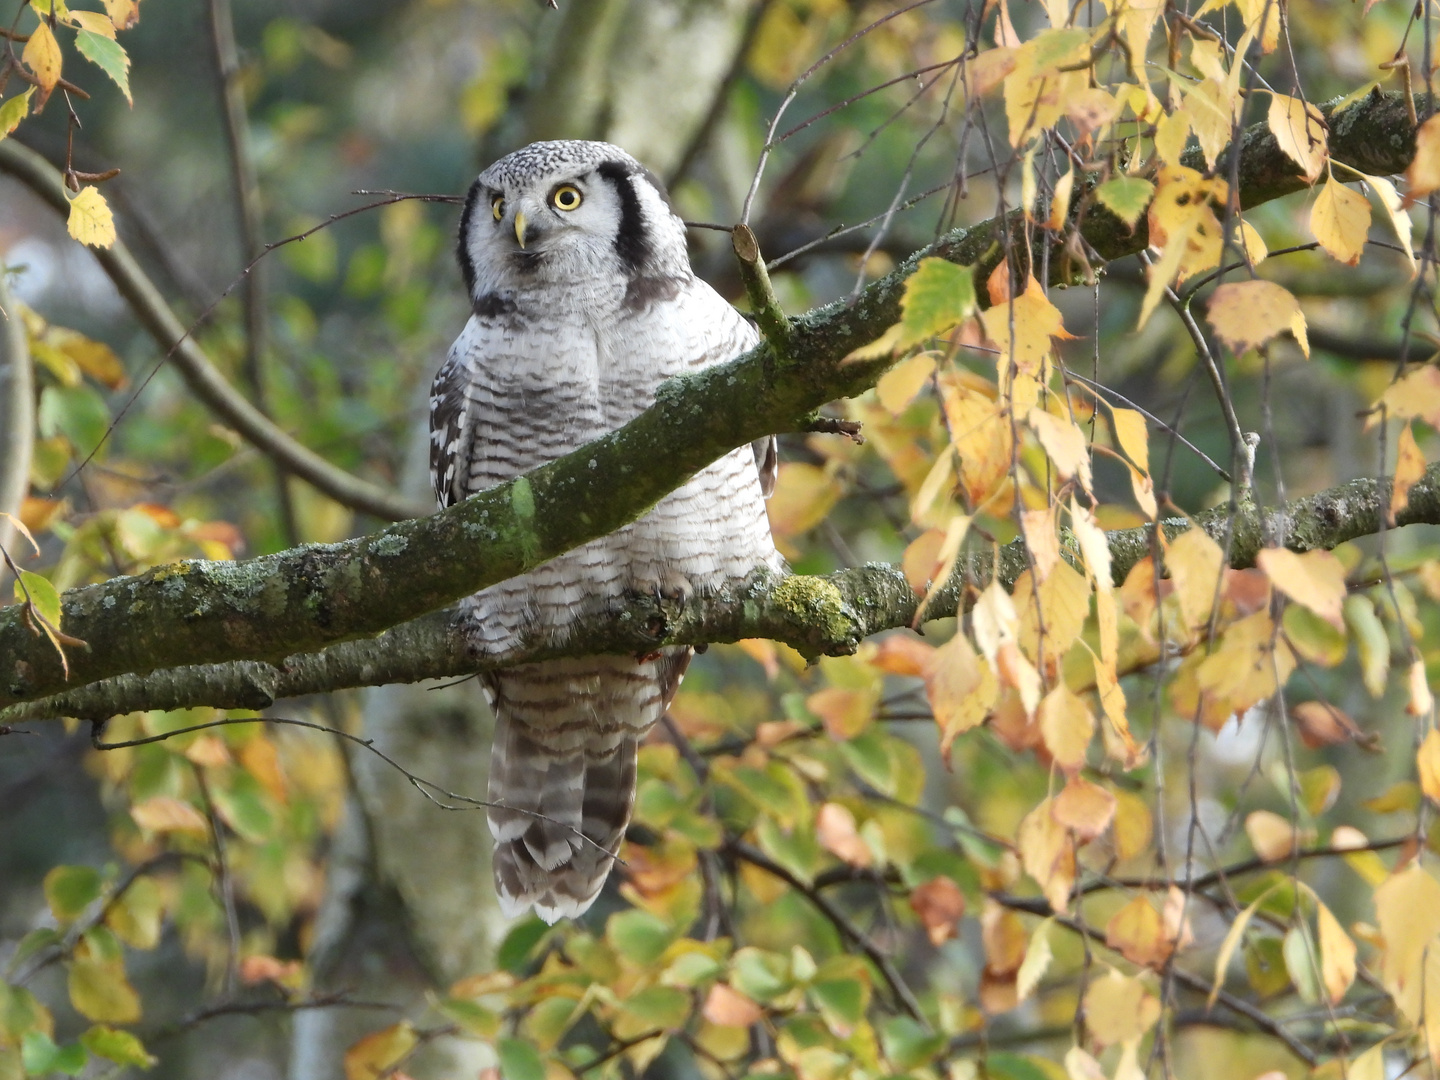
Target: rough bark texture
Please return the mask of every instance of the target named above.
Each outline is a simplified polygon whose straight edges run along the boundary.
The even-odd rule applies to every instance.
[[[799,429],[819,405],[872,387],[888,362],[844,363],[852,349],[873,339],[898,318],[905,280],[921,258],[933,255],[982,267],[998,259],[995,242],[1004,221],[951,232],[866,289],[854,304],[834,303],[794,320],[783,358],[764,345],[723,366],[665,383],[654,406],[625,428],[543,468],[429,518],[403,522],[371,536],[333,545],[303,547],[243,563],[182,562],[66,593],[63,630],[90,645],[70,648],[68,684],[53,648],[29,629],[18,606],[0,611],[0,707],[39,699],[120,675],[140,675],[185,663],[256,661],[277,666],[278,677],[260,666],[247,669],[235,685],[255,702],[271,697],[304,662],[296,656],[396,627],[631,521],[719,455],[767,433]],[[648,612],[623,612],[559,648],[539,642],[511,661],[564,652],[629,651],[664,642],[726,640],[758,634],[789,641],[813,653],[852,647],[859,636],[906,622],[907,591],[894,568],[865,567],[832,578],[761,582],[734,594],[694,602],[676,613],[661,610],[658,633]],[[1373,172],[1394,173],[1407,166],[1414,144],[1401,99],[1373,94],[1335,120],[1333,155]],[[1378,488],[1338,495],[1287,532],[1298,545],[1320,546],[1313,537],[1329,536],[1328,545],[1378,529]],[[1303,187],[1262,125],[1247,132],[1239,161],[1246,205]],[[1093,213],[1084,227],[1087,241],[1109,258],[1141,250],[1145,238]],[[1237,551],[1253,556],[1261,529],[1237,522]],[[404,678],[394,654],[403,630],[371,670]],[[1117,553],[1143,549],[1142,540],[1119,535]]]

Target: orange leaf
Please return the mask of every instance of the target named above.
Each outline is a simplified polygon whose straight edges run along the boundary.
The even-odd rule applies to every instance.
[[[958,935],[958,923],[965,911],[965,898],[959,887],[948,877],[938,876],[912,890],[909,904],[925,927],[931,943],[937,946]]]
[[[716,983],[710,988],[701,1013],[709,1023],[722,1027],[745,1028],[760,1021],[764,1014],[760,1006],[748,997],[724,983]]]
[[[1110,826],[1116,811],[1116,798],[1110,791],[1079,776],[1072,776],[1053,802],[1052,813],[1059,824],[1072,831],[1083,842],[1095,839]]]

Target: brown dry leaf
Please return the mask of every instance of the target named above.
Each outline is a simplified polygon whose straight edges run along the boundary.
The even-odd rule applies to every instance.
[[[1085,432],[1071,420],[1059,417],[1038,408],[1030,409],[1026,422],[1036,436],[1063,480],[1077,478],[1085,492],[1092,492],[1092,480],[1090,451]]]
[[[1039,884],[1053,910],[1061,912],[1066,910],[1076,874],[1074,852],[1068,832],[1055,820],[1051,810],[1053,800],[1045,799],[1023,819],[1018,830],[1017,845],[1025,871]]]
[[[1423,794],[1436,804],[1440,804],[1440,730],[1432,729],[1425,737],[1417,753],[1417,768],[1419,781]]]
[[[1322,114],[1314,105],[1286,95],[1273,94],[1268,114],[1268,125],[1281,150],[1296,163],[1307,182],[1314,183],[1324,167],[1327,151],[1327,128]]]
[[[1095,718],[1085,701],[1073,693],[1062,681],[1043,697],[1038,710],[1038,720],[1045,747],[1059,767],[1072,775],[1085,765],[1088,748],[1095,731]]]
[[[1297,299],[1285,288],[1273,282],[1258,279],[1249,281],[1223,284],[1217,287],[1208,302],[1207,317],[1217,335],[1237,356],[1266,343],[1281,333],[1291,331],[1307,358],[1309,353],[1306,321]]]
[[[1297,833],[1290,821],[1272,811],[1258,810],[1248,815],[1245,821],[1245,831],[1258,857],[1267,862],[1278,862],[1290,856],[1297,846]]]
[[[192,805],[177,798],[160,795],[151,797],[131,807],[130,814],[138,826],[147,832],[164,833],[180,832],[203,836],[208,833],[208,823],[199,810]]]
[[[828,801],[819,810],[816,821],[816,831],[820,844],[843,861],[855,867],[867,867],[873,864],[873,856],[867,844],[859,835],[854,815],[846,806]]]
[[[1157,969],[1163,966],[1171,951],[1171,946],[1162,933],[1161,917],[1146,896],[1137,896],[1115,913],[1106,925],[1106,946],[1118,951],[1128,960],[1138,965]]]
[[[1432,192],[1440,189],[1440,114],[1426,120],[1417,131],[1415,138],[1416,146],[1415,155],[1405,174],[1409,186],[1406,198],[1407,205],[1420,200]]]
[[[988,664],[982,663],[963,633],[956,633],[950,642],[936,650],[926,677],[926,693],[937,723],[942,732],[941,751],[948,768],[950,746],[957,735],[981,724],[998,696],[998,682]]]
[[[1095,839],[1109,827],[1116,814],[1116,798],[1110,791],[1079,776],[1072,776],[1052,802],[1052,813],[1058,823],[1073,832],[1081,843]]]
[[[717,982],[711,987],[702,1009],[702,1014],[709,1023],[722,1027],[747,1028],[761,1020],[764,1014],[760,1006],[748,997],[724,983]]]
[[[1407,422],[1401,430],[1397,444],[1397,456],[1390,502],[1388,524],[1393,528],[1396,523],[1396,514],[1408,507],[1410,489],[1424,476],[1426,465],[1423,453],[1418,448],[1411,429],[1411,425]]]
[[[1345,712],[1326,702],[1318,701],[1304,701],[1291,706],[1290,713],[1297,725],[1303,744],[1309,749],[1363,739],[1365,735]]]
[[[1311,210],[1310,223],[1311,231],[1324,250],[1340,262],[1352,266],[1359,264],[1371,223],[1371,209],[1369,201],[1361,194],[1339,183],[1331,177],[1322,187]]]
[[[1293,601],[1304,606],[1338,629],[1343,630],[1343,606],[1347,591],[1345,583],[1345,567],[1331,551],[1315,550],[1301,554],[1282,548],[1264,548],[1257,554],[1256,562],[1278,589]]]
[[[944,876],[938,876],[917,887],[911,893],[909,904],[922,923],[932,944],[937,946],[958,935],[958,924],[965,911],[965,901],[963,893],[953,880]]]
[[[1140,977],[1127,977],[1112,969],[1105,976],[1092,981],[1085,995],[1085,1010],[1091,1036],[1100,1047],[1130,1042],[1141,1038],[1160,1018],[1160,1003],[1146,988]]]
[[[1165,551],[1165,563],[1174,584],[1188,627],[1197,628],[1204,626],[1209,620],[1224,565],[1223,553],[1217,543],[1198,527],[1192,527],[1169,543]]]
[[[901,631],[885,636],[867,659],[871,665],[889,674],[905,676],[924,676],[932,663],[936,648],[921,640],[912,633]]]
[[[1317,924],[1323,981],[1331,1003],[1336,1005],[1342,1000],[1356,976],[1356,946],[1327,907],[1317,899]]]

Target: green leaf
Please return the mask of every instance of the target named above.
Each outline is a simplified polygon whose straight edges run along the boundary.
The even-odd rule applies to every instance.
[[[530,1043],[520,1039],[506,1038],[499,1041],[497,1049],[499,1059],[501,1076],[506,1080],[545,1080],[546,1073],[543,1061],[537,1049]]]
[[[1304,660],[1326,667],[1332,667],[1342,662],[1348,649],[1348,640],[1345,633],[1306,607],[1298,604],[1287,604],[1282,620],[1287,641]]]
[[[837,1037],[847,1038],[863,1019],[869,1002],[869,986],[857,977],[814,981],[807,992],[820,1010],[826,1023]]]
[[[1369,597],[1359,594],[1347,596],[1343,606],[1344,621],[1355,642],[1362,669],[1362,680],[1371,697],[1380,698],[1385,692],[1390,664],[1390,641],[1376,613],[1374,605]]]
[[[106,912],[105,923],[125,943],[139,949],[153,949],[158,943],[163,913],[163,901],[159,888],[153,879],[146,875],[136,879]]]
[[[945,1037],[940,1034],[930,1034],[910,1017],[890,1017],[883,1025],[881,1036],[886,1057],[897,1070],[905,1071],[928,1063],[944,1047]]]
[[[43,437],[48,438],[58,434],[64,435],[81,454],[87,454],[96,449],[105,435],[110,423],[109,409],[99,392],[90,386],[82,384],[74,387],[48,386],[42,391],[37,416],[37,422]]]
[[[1101,204],[1129,227],[1133,227],[1152,199],[1155,190],[1152,182],[1139,177],[1119,177],[1099,185],[1095,190],[1095,197]]]
[[[76,45],[79,52],[98,66],[115,82],[130,104],[134,105],[128,83],[129,58],[124,49],[117,41],[88,30],[77,30]]]
[[[320,230],[302,239],[285,244],[281,250],[286,264],[307,281],[324,284],[334,278],[337,271],[338,256],[335,240],[330,230]],[[319,223],[310,219],[292,222],[293,235],[297,235]]]
[[[940,258],[921,259],[915,273],[907,279],[902,300],[901,335],[896,348],[905,349],[949,329],[976,312],[976,298],[972,268],[960,266]]]
[[[676,934],[669,925],[650,913],[637,908],[618,913],[609,919],[606,929],[606,937],[618,954],[641,966],[648,966],[657,962]]]
[[[789,964],[786,958],[754,947],[744,947],[737,952],[732,961],[730,983],[734,988],[757,1002],[768,1003],[790,990],[793,984],[789,972]]]
[[[9,960],[9,970],[13,972],[27,959],[46,948],[60,945],[64,937],[56,930],[49,928],[41,928],[26,934],[21,940]],[[5,993],[6,985],[0,982],[0,1032],[4,1032]]]
[[[34,90],[33,85],[23,93],[13,97],[0,106],[0,138],[4,137],[14,130],[28,113],[30,100]]]
[[[636,1035],[650,1029],[668,1030],[680,1027],[689,1015],[692,996],[682,989],[656,985],[634,994],[625,1001],[622,1008],[641,1023]]]
[[[721,963],[714,957],[704,952],[696,950],[684,953],[673,960],[665,970],[661,978],[663,984],[671,986],[693,987],[718,976],[723,970]]]
[[[157,1063],[157,1059],[147,1052],[142,1042],[134,1034],[97,1024],[80,1036],[80,1044],[92,1054],[122,1065],[129,1065],[147,1069]]]
[[[497,952],[497,964],[500,968],[513,974],[520,975],[531,959],[537,946],[549,932],[550,928],[541,919],[533,918],[523,921],[511,928]]]
[[[0,1042],[17,1043],[26,1031],[37,1030],[49,1034],[53,1029],[53,1020],[50,1013],[31,992],[23,988],[11,986],[0,980]]]
[[[1039,1061],[1029,1056],[1003,1052],[998,1052],[987,1055],[986,1062],[987,1070],[992,1080],[1051,1080],[1055,1074]]]
[[[84,1070],[87,1059],[84,1048],[78,1044],[70,1044],[62,1048],[57,1046],[49,1036],[42,1031],[32,1030],[24,1034],[21,1045],[22,1061],[27,1074],[38,1077],[57,1072],[70,1076],[77,1076]]]
[[[530,1038],[537,1051],[552,1051],[577,1017],[580,1002],[570,997],[558,995],[546,998],[532,1007],[524,1019],[521,1031]]]
[[[269,804],[269,796],[250,773],[237,770],[231,774],[231,784],[222,787],[218,786],[212,790],[212,797],[218,815],[243,839],[252,843],[262,843],[270,839],[274,832],[276,821]]]
[[[497,1013],[474,1001],[454,998],[445,998],[436,1001],[436,1008],[455,1023],[467,1033],[481,1039],[490,1040],[500,1031],[501,1017]]]
[[[61,602],[59,593],[48,579],[40,575],[21,569],[14,590],[16,602],[24,602],[27,596],[40,616],[57,629],[61,626]],[[86,868],[75,867],[69,869],[82,870]]]
[[[1319,957],[1318,946],[1305,925],[1295,925],[1286,933],[1282,948],[1286,968],[1299,997],[1306,1003],[1313,1005],[1319,1002],[1323,994],[1321,976],[1318,965]]]
[[[873,728],[839,744],[839,749],[850,767],[860,778],[885,795],[895,797],[897,784],[896,762],[887,744],[887,737],[883,731]]]
[[[58,922],[67,923],[77,918],[101,895],[102,879],[98,870],[88,866],[57,866],[46,874],[43,885],[45,897],[52,913]],[[35,575],[28,575],[50,587],[56,608],[59,601],[48,581]],[[58,625],[58,611],[53,617],[42,608],[42,614]]]

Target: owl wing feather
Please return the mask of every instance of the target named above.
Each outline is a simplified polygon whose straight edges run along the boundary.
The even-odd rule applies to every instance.
[[[431,484],[441,508],[451,507],[470,493],[463,490],[462,467],[469,457],[474,435],[474,414],[470,392],[474,384],[474,372],[469,352],[455,347],[435,376],[430,393],[430,474]]]

